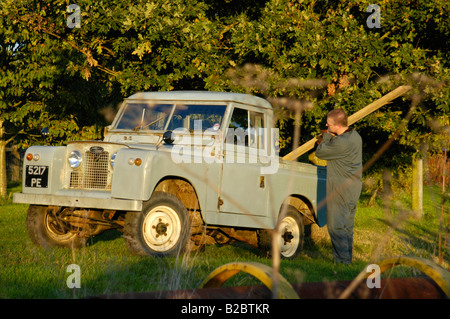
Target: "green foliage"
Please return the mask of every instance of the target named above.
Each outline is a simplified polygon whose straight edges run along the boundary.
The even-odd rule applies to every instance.
[[[52,7],[25,1],[21,2],[7,1],[0,9],[0,80],[0,119],[4,121],[5,135],[7,139],[15,137],[20,146],[26,147],[33,143],[44,143],[39,133],[43,127],[49,127],[50,133],[50,140],[59,143],[73,139],[80,138],[80,126],[94,125],[99,121],[99,117],[95,116],[96,102],[102,97],[94,95],[98,93],[99,84],[92,81],[88,83],[78,74],[71,72],[70,66],[77,58],[75,54],[66,48],[65,44],[53,36],[50,29],[55,25],[46,19],[59,12]]]
[[[319,0],[294,1],[284,0],[251,1],[137,0],[133,2],[81,0],[77,2],[81,10],[81,28],[67,28],[67,1],[53,0],[44,2],[27,0],[21,1],[5,0],[0,9],[0,119],[4,121],[6,138],[14,137],[25,146],[38,141],[40,128],[50,126],[51,143],[63,143],[67,140],[101,136],[99,126],[106,124],[99,110],[117,105],[124,97],[139,91],[195,89],[248,92],[270,98],[289,98],[287,105],[277,104],[278,125],[282,130],[281,153],[290,150],[296,108],[289,105],[293,99],[312,102],[314,107],[303,112],[301,120],[301,142],[307,141],[324,127],[323,118],[330,109],[340,107],[352,114],[401,84],[413,84],[413,95],[399,99],[354,125],[364,138],[366,155],[370,157],[401,127],[397,142],[388,150],[394,154],[403,153],[410,156],[424,145],[437,149],[442,148],[442,138],[435,138],[448,123],[450,90],[448,86],[450,78],[448,49],[450,36],[449,15],[450,4],[446,0],[400,2],[391,0],[378,1],[381,11],[381,29],[371,29],[366,26],[368,0],[347,1],[343,2]],[[236,81],[236,74],[249,63],[259,66],[260,73],[255,73],[250,80],[259,79],[259,84]],[[326,85],[305,86],[303,80],[326,81]],[[379,165],[395,166],[388,153]],[[408,122],[404,123],[413,100],[414,108]]]

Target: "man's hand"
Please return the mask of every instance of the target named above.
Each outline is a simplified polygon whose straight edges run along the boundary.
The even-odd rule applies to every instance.
[[[321,130],[320,132],[322,133],[316,137],[317,139],[316,143],[319,145],[323,140],[323,134],[326,133],[330,133],[326,130]]]

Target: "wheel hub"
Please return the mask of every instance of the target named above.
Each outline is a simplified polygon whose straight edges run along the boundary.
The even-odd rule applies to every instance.
[[[292,242],[290,241],[295,237],[293,236],[291,231],[286,231],[281,237],[283,238],[285,246],[288,243]]]
[[[280,226],[280,244],[281,254],[286,257],[290,257],[295,253],[297,249],[299,244],[300,232],[297,223],[293,217],[287,216],[281,221]]]
[[[156,237],[157,239],[160,235],[167,236],[167,232],[169,224],[170,223],[163,223],[160,217],[156,226],[154,224],[152,227],[156,232]]]

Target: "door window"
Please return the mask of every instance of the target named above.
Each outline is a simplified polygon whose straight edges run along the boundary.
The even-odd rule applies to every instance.
[[[265,147],[264,113],[251,111],[239,108],[234,108],[226,138],[226,143],[259,149],[264,149]]]

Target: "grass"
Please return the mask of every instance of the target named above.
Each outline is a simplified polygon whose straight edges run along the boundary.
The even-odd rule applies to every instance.
[[[87,247],[78,250],[62,249],[45,249],[35,246],[29,238],[25,224],[27,205],[12,204],[10,200],[4,200],[0,208],[0,298],[79,298],[114,293],[123,293],[197,288],[204,278],[216,268],[226,263],[236,261],[251,261],[271,265],[271,260],[261,256],[258,250],[242,244],[236,244],[225,246],[207,246],[204,251],[175,258],[158,258],[133,256],[128,251],[120,232],[110,231],[90,240]],[[293,260],[282,260],[280,272],[290,283],[348,280],[355,278],[375,256],[379,258],[403,255],[412,255],[438,262],[438,242],[441,195],[438,187],[426,187],[424,194],[424,215],[421,219],[407,218],[399,226],[393,227],[402,213],[402,205],[408,202],[408,198],[399,197],[386,205],[380,201],[371,207],[367,206],[368,198],[362,197],[359,204],[355,222],[354,249],[354,262],[349,266],[334,263],[331,252],[331,244],[325,228],[312,227],[311,236],[306,239],[303,257]],[[81,289],[69,289],[65,283],[71,273],[66,270],[70,264],[80,265],[81,275]],[[238,285],[261,284],[257,280],[245,274],[240,274],[227,281],[228,286]],[[396,267],[393,275],[398,277],[420,275],[412,268]],[[449,251],[445,252],[443,267],[448,268]],[[447,204],[444,215],[446,220],[449,208]],[[10,192],[18,191],[19,187],[15,187]]]

